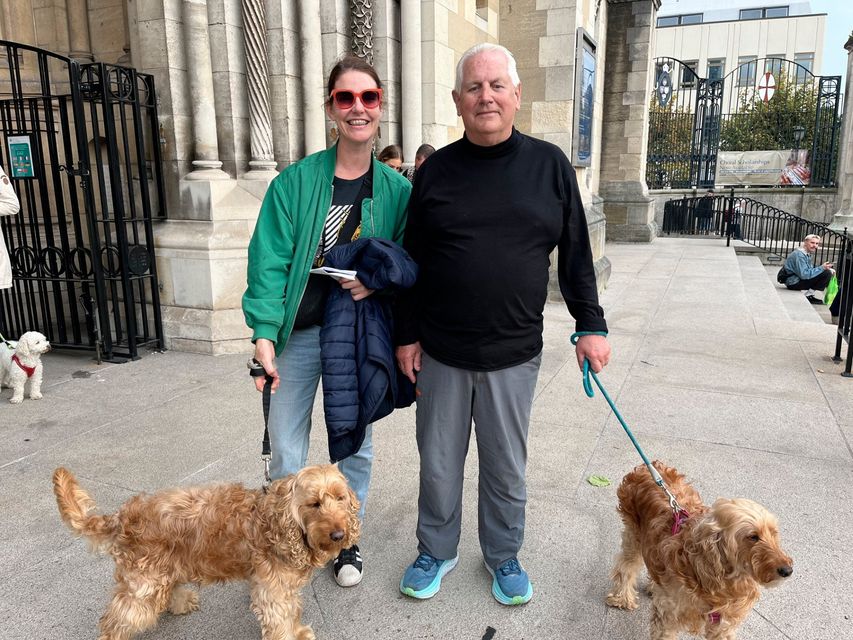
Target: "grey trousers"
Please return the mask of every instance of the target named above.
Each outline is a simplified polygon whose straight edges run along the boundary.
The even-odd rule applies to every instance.
[[[525,481],[529,419],[536,382],[541,361],[541,354],[522,364],[502,370],[487,372],[470,371],[445,365],[424,354],[417,382],[417,442],[420,455],[420,488],[417,533],[419,550],[440,559],[449,559],[455,557],[460,537],[464,467],[469,445],[472,420],[474,424],[479,460],[478,496],[478,525],[480,545],[485,561],[493,568],[518,554],[523,542],[527,493]]]

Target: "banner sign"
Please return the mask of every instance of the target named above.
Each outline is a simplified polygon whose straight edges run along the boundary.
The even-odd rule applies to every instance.
[[[734,152],[718,152],[716,176],[716,185],[759,185],[804,186],[810,183],[810,168],[808,164],[808,149],[799,150],[773,150]]]

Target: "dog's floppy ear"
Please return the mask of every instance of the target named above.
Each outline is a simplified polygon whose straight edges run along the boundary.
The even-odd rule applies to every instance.
[[[728,570],[728,562],[724,549],[724,535],[716,519],[710,512],[700,517],[703,519],[681,535],[686,534],[683,544],[687,562],[690,566],[700,588],[705,591],[717,591],[723,586]]]
[[[311,553],[305,542],[305,537],[299,515],[298,505],[294,500],[297,478],[296,474],[273,482],[265,499],[265,516],[270,525],[269,540],[287,558],[290,564],[297,568],[302,569],[312,566]]]
[[[19,340],[16,345],[15,352],[20,356],[26,356],[30,355],[30,342],[27,336],[23,335]]]
[[[358,515],[360,507],[360,503],[354,491],[347,485],[347,489],[349,500],[349,504],[347,516],[347,527],[348,547],[357,543],[360,537],[360,521]]]

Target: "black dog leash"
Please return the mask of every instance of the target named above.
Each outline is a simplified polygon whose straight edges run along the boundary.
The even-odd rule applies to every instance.
[[[264,478],[263,489],[265,493],[271,482],[270,471],[271,449],[268,427],[271,391],[272,384],[274,379],[267,374],[262,364],[253,357],[248,362],[249,373],[252,378],[257,377],[264,376],[265,381],[262,393],[262,405],[265,428],[262,443],[262,452],[261,459],[264,465]]]

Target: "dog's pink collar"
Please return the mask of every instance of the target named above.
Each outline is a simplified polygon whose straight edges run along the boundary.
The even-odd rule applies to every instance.
[[[12,356],[12,361],[20,368],[26,373],[27,378],[30,378],[34,373],[37,367],[29,367],[23,364],[20,360],[17,354]]]
[[[671,531],[671,535],[675,535],[680,532],[684,522],[690,517],[688,512],[682,509],[674,510],[674,520]]]

